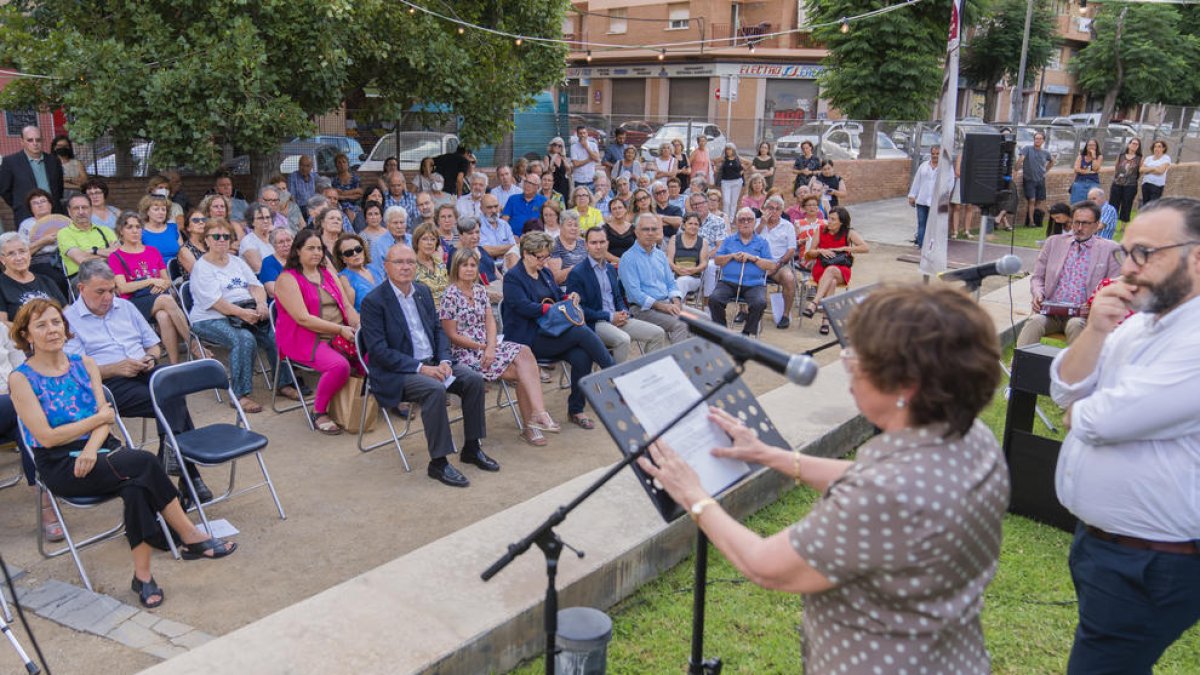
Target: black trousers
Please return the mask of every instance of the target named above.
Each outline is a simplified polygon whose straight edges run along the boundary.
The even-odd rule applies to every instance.
[[[1119,185],[1114,182],[1111,186],[1109,204],[1118,210],[1118,219],[1123,222],[1130,221],[1132,208],[1138,189],[1137,185]]]
[[[736,298],[747,303],[748,307],[747,318],[743,328],[743,334],[752,336],[758,334],[758,326],[765,311],[767,303],[766,286],[741,286],[725,281],[720,281],[709,299],[710,314],[713,321],[722,326],[726,326],[726,306]]]
[[[146,418],[154,420],[159,434],[158,457],[164,463],[165,432],[154,413],[149,388],[149,383],[151,376],[157,368],[134,377],[110,377],[102,382],[113,394],[117,409],[122,417]],[[184,398],[181,397],[163,406],[163,412],[173,432],[178,433],[191,430],[195,428]],[[194,478],[200,476],[197,468],[190,462],[185,462],[188,473]]]
[[[1141,188],[1142,194],[1141,205],[1143,208],[1148,204],[1161,198],[1165,187],[1143,182]]]
[[[573,326],[557,337],[538,333],[530,347],[536,358],[566,360],[571,366],[571,379],[568,400],[568,415],[575,415],[583,412],[587,403],[580,385],[580,380],[591,373],[595,364],[602,369],[612,366],[613,360],[602,340],[592,329],[582,326]]]
[[[442,382],[430,377],[418,374],[405,375],[401,401],[418,404],[421,408],[421,418],[431,459],[446,457],[455,451],[449,424],[446,402],[446,392],[460,396],[462,403],[465,441],[479,440],[485,437],[484,402],[484,381],[481,374],[463,365],[453,365],[453,374],[455,379],[447,389]]]
[[[75,458],[69,452],[83,448],[82,441],[70,445],[35,450],[39,472],[47,487],[58,496],[69,497],[119,494],[124,503],[124,521],[127,539],[131,549],[148,540],[161,540],[162,532],[155,517],[179,495],[158,459],[149,452],[126,448],[98,455],[96,463],[88,474],[81,478],[74,475]]]

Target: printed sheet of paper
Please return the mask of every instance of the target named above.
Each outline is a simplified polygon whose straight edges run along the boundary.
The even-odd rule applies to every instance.
[[[702,395],[672,358],[661,358],[625,375],[613,379],[614,383],[632,412],[649,435],[654,435]],[[711,494],[716,494],[737,480],[751,469],[749,465],[742,461],[714,457],[711,453],[712,448],[730,445],[730,439],[717,425],[709,420],[707,406],[699,406],[690,413],[673,429],[662,437],[699,475],[703,487]]]

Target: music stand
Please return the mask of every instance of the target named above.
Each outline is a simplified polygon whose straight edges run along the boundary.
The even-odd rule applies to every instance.
[[[586,376],[581,383],[585,396],[603,425],[629,462],[640,455],[651,437],[624,402],[613,380],[660,359],[673,358],[704,398],[711,396],[712,404],[741,419],[743,423],[757,431],[760,439],[770,445],[785,447],[786,443],[744,382],[738,377],[744,368],[743,362],[732,358],[722,348],[698,337],[653,352],[638,359]],[[703,659],[703,643],[707,566],[708,540],[703,531],[697,528],[693,592],[693,619],[691,651],[688,671],[690,675],[715,675],[721,671],[720,658]],[[632,468],[640,484],[665,521],[671,522],[686,512],[664,490],[658,489],[637,463],[632,463]],[[756,469],[752,468],[717,492],[715,497]]]
[[[837,338],[835,343],[844,346],[849,346],[849,340],[846,330],[846,323],[851,312],[856,306],[862,303],[871,292],[878,288],[879,284],[872,284],[822,299],[821,304]],[[816,350],[825,349],[825,345]]]

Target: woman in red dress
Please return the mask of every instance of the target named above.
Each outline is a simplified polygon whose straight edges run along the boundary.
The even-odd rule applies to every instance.
[[[824,227],[817,233],[816,242],[810,242],[805,251],[805,257],[814,261],[812,278],[817,284],[816,294],[803,313],[805,317],[812,317],[818,310],[820,300],[832,294],[840,286],[848,286],[854,255],[869,253],[869,247],[859,234],[851,228],[851,216],[845,207],[835,207],[830,210]],[[823,336],[831,331],[828,317],[824,316],[819,331]]]

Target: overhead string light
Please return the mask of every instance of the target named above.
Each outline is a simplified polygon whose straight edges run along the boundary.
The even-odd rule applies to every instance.
[[[666,54],[666,50],[662,49],[658,55],[657,58],[660,62],[661,61],[665,60]]]
[[[409,14],[414,14],[418,11],[454,24],[462,29],[471,29],[513,40],[518,47],[526,41],[554,45],[565,45],[575,50],[584,50],[591,52],[596,49],[613,50],[641,49],[659,52],[658,59],[662,60],[666,49],[703,46],[716,46],[727,42],[728,38],[713,38],[641,45],[607,43],[518,34],[472,23],[441,13],[408,0],[399,0],[400,4],[406,7]],[[903,9],[921,2],[923,0],[904,0],[895,4],[851,16],[845,16],[835,21],[811,24],[755,36],[759,40],[801,33],[809,33],[819,28],[840,27],[841,32],[847,33],[851,22],[867,19]],[[1194,0],[1156,0],[1170,2],[1190,2]]]

